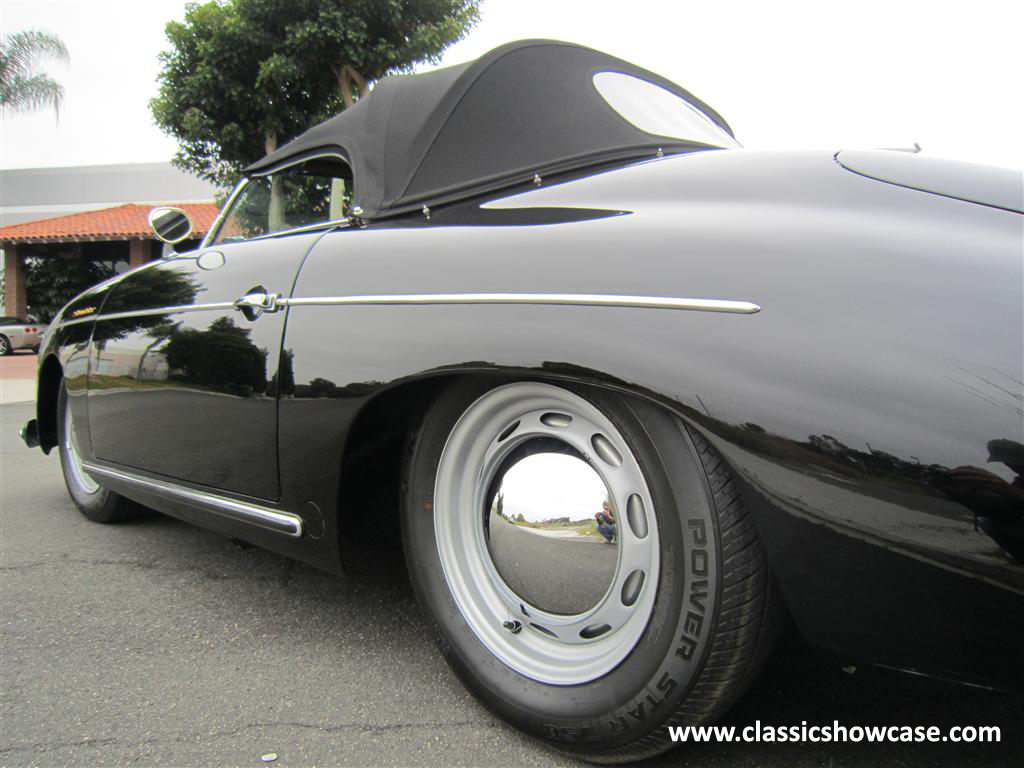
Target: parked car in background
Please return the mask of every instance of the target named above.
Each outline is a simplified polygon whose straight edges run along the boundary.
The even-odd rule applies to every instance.
[[[129,500],[333,571],[400,537],[414,592],[451,668],[483,703],[511,723],[560,750],[600,762],[628,762],[671,747],[668,726],[712,723],[748,689],[788,617],[808,641],[866,661],[1003,688],[1024,688],[1024,437],[1022,433],[1022,187],[1020,174],[894,151],[759,152],[741,149],[722,116],[676,84],[606,54],[565,43],[530,41],[506,45],[467,65],[382,80],[358,103],[250,166],[200,248],[143,266],[83,293],[60,311],[41,356],[36,417],[23,430],[27,444],[58,449],[70,497],[86,518],[107,524],[125,515]],[[151,213],[151,225],[168,242],[189,236],[184,213],[165,208]]]
[[[11,316],[2,316],[0,320],[0,357],[21,349],[29,349],[34,352],[38,352],[47,325],[34,322],[30,319]]]

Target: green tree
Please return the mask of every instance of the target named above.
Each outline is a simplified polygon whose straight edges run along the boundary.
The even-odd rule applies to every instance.
[[[65,93],[63,86],[46,74],[38,71],[39,59],[47,57],[64,62],[68,62],[68,52],[63,42],[55,35],[41,31],[27,30],[5,36],[0,46],[0,106],[15,111],[26,112],[52,106],[57,114]]]
[[[59,309],[81,291],[114,275],[114,271],[101,262],[82,258],[71,253],[53,253],[44,255],[31,255],[25,258],[25,271],[27,302],[31,314],[44,322],[49,322]]]
[[[119,284],[110,302],[104,305],[106,310],[113,312],[131,309],[189,305],[194,303],[198,288],[194,275],[168,269],[148,269],[135,273],[131,278]],[[176,323],[169,323],[168,316],[156,314],[116,318],[98,324],[93,332],[93,342],[103,349],[109,341],[125,338],[131,334],[142,333],[160,338],[166,338],[176,330]],[[58,306],[62,305],[78,291],[65,295]],[[89,261],[81,258],[75,260],[81,262]]]
[[[444,49],[464,36],[479,20],[479,0],[313,0],[305,4],[305,16],[288,29],[288,49],[293,52],[307,51],[319,67],[326,64],[333,76],[345,105],[349,106],[368,91],[369,83],[391,73],[411,71],[416,62],[437,62]]]
[[[318,398],[328,398],[337,396],[338,387],[334,382],[320,377],[316,377],[310,381],[309,389],[311,397]]]
[[[237,327],[231,317],[220,317],[212,322],[205,331],[188,328],[179,329],[171,335],[163,351],[173,376],[203,386],[241,396],[264,392],[267,384],[266,371],[267,351],[257,347],[249,338],[251,329]]]
[[[161,54],[162,70],[158,95],[149,104],[157,125],[180,141],[174,164],[223,186],[233,182],[244,166],[365,94],[371,82],[390,72],[409,71],[417,62],[436,61],[447,46],[463,37],[477,20],[479,0],[221,0],[187,6],[185,21],[168,23],[166,31],[172,49]]]

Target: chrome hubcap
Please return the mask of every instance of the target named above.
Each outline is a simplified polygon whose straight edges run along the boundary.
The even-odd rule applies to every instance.
[[[578,396],[557,387],[536,383],[519,383],[492,390],[469,407],[452,430],[439,462],[434,501],[435,536],[446,581],[465,619],[480,641],[500,660],[522,674],[542,682],[567,685],[589,681],[607,674],[632,651],[647,625],[653,606],[659,566],[658,535],[649,491],[637,461],[619,431],[596,407]]]
[[[615,522],[603,522],[600,532],[597,527],[594,513],[608,503],[609,492],[597,472],[565,442],[552,438],[533,437],[507,452],[494,475],[484,508],[483,524],[488,553],[499,579],[524,602],[546,613],[562,616],[582,615],[596,607],[610,587],[618,564],[618,546],[615,539]]]
[[[64,433],[65,437],[64,448],[68,461],[68,468],[73,479],[77,486],[89,494],[97,492],[100,487],[84,470],[77,444],[77,436],[71,411],[71,400],[67,399],[65,409],[65,428]]]

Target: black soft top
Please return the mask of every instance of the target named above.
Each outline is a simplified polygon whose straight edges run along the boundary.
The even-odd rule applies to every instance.
[[[361,208],[364,218],[375,218],[434,205],[580,166],[655,153],[659,148],[666,153],[708,148],[703,143],[645,133],[623,118],[603,99],[593,84],[593,76],[601,71],[627,74],[660,86],[690,103],[732,136],[732,130],[714,110],[671,81],[622,60],[579,45],[548,40],[528,40],[506,44],[469,63],[420,74],[391,76],[381,79],[367,96],[246,168],[248,176],[327,152],[339,152],[351,165],[356,189],[352,206]]]

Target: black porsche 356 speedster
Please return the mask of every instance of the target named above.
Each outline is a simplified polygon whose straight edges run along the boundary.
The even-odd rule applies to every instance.
[[[537,738],[585,758],[613,762],[655,753],[670,745],[667,725],[711,722],[735,701],[754,678],[786,614],[807,640],[867,661],[1009,689],[1024,684],[1023,186],[1020,173],[894,151],[770,152],[743,150],[716,111],[663,77],[594,50],[548,40],[511,43],[463,66],[381,80],[367,97],[250,166],[200,247],[127,272],[74,298],[51,324],[39,359],[37,418],[22,429],[27,444],[58,449],[70,497],[87,519],[107,523],[124,515],[128,500],[339,573],[360,552],[401,540],[414,591],[453,669],[484,705]],[[150,223],[170,243],[187,237],[191,225],[180,210],[156,209]]]

